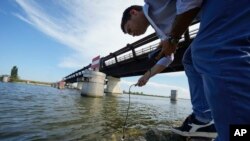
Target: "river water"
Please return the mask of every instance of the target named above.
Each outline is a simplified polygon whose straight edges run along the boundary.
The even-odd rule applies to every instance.
[[[15,140],[21,141],[32,140],[75,140],[92,141],[112,140],[121,136],[122,136],[122,126],[124,122],[128,105],[129,94],[125,94],[117,96],[105,96],[102,98],[81,97],[79,91],[70,89],[59,90],[51,87],[12,83],[0,83],[0,140],[12,141]],[[191,111],[191,107],[190,100],[178,99],[178,102],[170,102],[169,98],[147,96],[131,95],[131,100],[129,114],[128,113],[126,136],[140,136],[147,130],[151,128],[156,128],[160,130],[166,130],[173,126],[185,118]]]

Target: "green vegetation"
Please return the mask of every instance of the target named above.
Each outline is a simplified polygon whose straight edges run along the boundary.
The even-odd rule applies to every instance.
[[[10,81],[13,82],[17,82],[19,79],[18,73],[18,69],[17,66],[13,66],[13,68],[11,70]]]
[[[10,77],[9,81],[12,82],[23,83],[37,85],[44,85],[49,86],[52,84],[49,82],[43,82],[39,81],[29,80],[20,79],[20,77],[18,75],[18,68],[17,66],[13,66],[11,70],[10,74],[9,78]],[[5,76],[9,76],[7,75],[0,75],[0,81],[3,81],[3,77]]]
[[[17,82],[29,84],[38,85],[42,85],[51,86],[52,83],[48,82],[44,82],[31,80],[27,80],[19,79]]]
[[[142,92],[130,92],[131,93],[130,94],[143,95],[145,94]],[[124,90],[123,89],[123,93],[129,93],[129,92],[127,92]]]

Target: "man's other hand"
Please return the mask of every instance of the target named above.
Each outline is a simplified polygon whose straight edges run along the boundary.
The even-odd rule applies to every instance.
[[[140,78],[139,79],[137,83],[137,86],[141,87],[142,86],[143,86],[148,82],[149,78],[150,77],[146,74],[145,74]]]
[[[173,53],[175,53],[177,47],[178,46],[170,43],[166,40],[163,41],[161,41],[160,46],[161,44],[161,48],[162,48],[160,53],[157,55],[156,59],[158,60],[163,56],[169,56]]]

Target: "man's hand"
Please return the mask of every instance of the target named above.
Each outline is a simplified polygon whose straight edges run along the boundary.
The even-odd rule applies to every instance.
[[[138,85],[140,87],[145,85],[148,81],[150,77],[150,76],[147,75],[149,74],[145,74],[140,78],[139,79],[137,83],[137,87]]]
[[[161,41],[160,46],[161,44],[161,48],[162,48],[160,53],[157,55],[156,59],[158,60],[163,56],[167,56],[172,54],[173,52],[174,54],[177,48],[177,45],[172,44],[170,43],[166,40],[163,41]]]
[[[157,48],[162,48],[162,41],[160,41],[159,46],[158,44]]]

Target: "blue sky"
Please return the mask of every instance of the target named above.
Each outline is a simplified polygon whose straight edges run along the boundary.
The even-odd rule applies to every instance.
[[[0,0],[0,47],[1,51],[0,60],[0,75],[5,74],[10,74],[11,69],[15,64],[18,68],[19,76],[23,79],[51,82],[59,81],[65,76],[91,63],[92,58],[99,55],[104,56],[123,47],[128,43],[131,43],[153,32],[151,27],[144,36],[136,37],[132,37],[123,34],[120,28],[120,22],[122,13],[124,9],[133,4],[143,5],[143,0],[106,0],[102,1],[98,0]],[[144,87],[140,88],[134,88],[135,91],[141,91],[145,93],[164,95],[169,95],[171,89],[178,89],[180,97],[189,98],[187,79],[183,71],[179,73],[171,73],[158,75],[151,79],[149,83]],[[130,77],[121,79],[121,85],[122,89],[127,90],[129,85],[137,82],[138,77]]]

